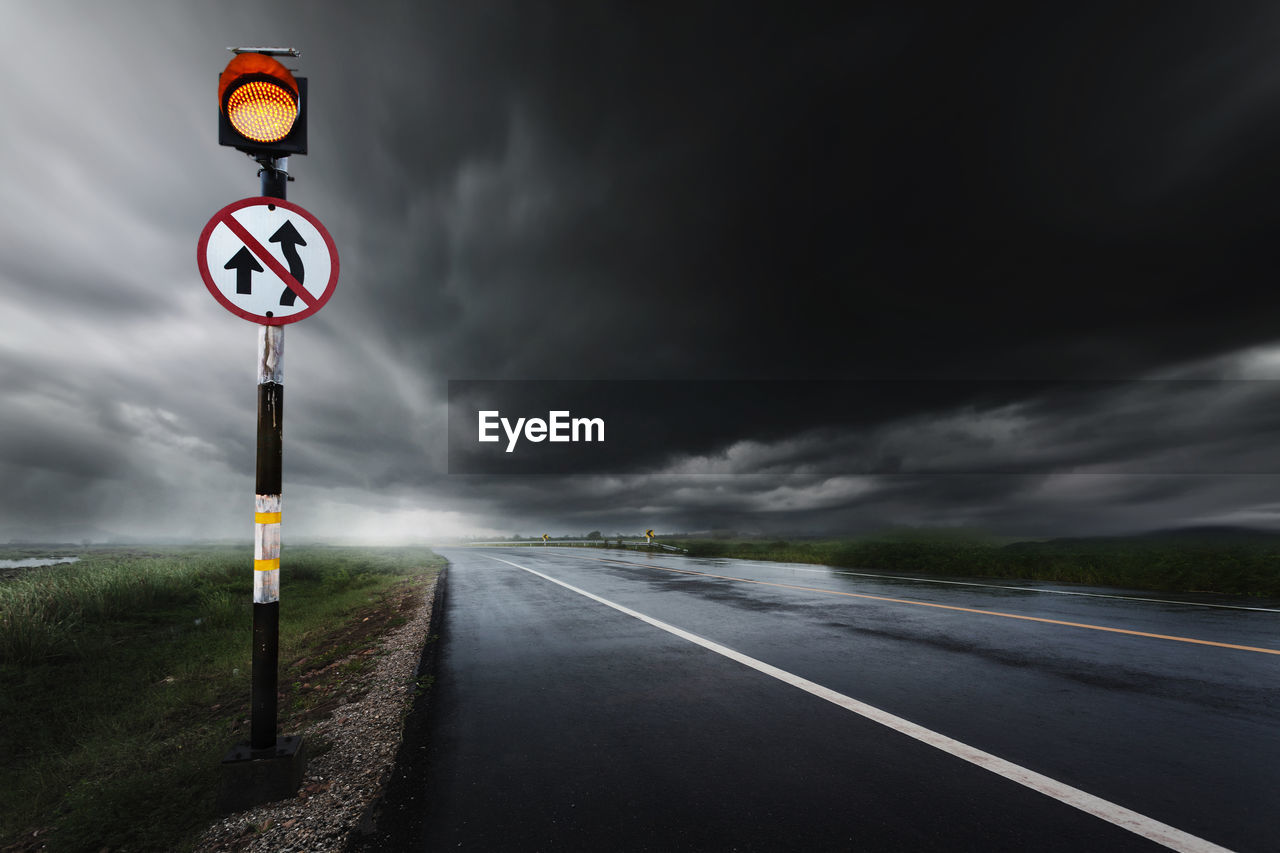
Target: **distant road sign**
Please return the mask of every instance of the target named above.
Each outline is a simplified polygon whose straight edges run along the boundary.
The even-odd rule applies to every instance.
[[[239,200],[223,208],[208,221],[197,243],[197,261],[204,283],[216,300],[234,314],[252,322],[267,325],[283,325],[301,320],[317,312],[333,295],[339,272],[339,260],[332,238],[319,220],[302,208],[285,200],[263,196]]]

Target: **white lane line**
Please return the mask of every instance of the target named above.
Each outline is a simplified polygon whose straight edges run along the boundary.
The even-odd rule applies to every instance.
[[[567,589],[839,706],[900,733],[1176,851],[1187,853],[1209,853],[1228,849],[963,743],[722,645],[646,615],[535,570],[495,556],[480,554],[487,558],[530,573]]]
[[[1232,605],[1202,602],[1158,599],[1143,597],[1112,594],[1092,593],[1044,588],[1027,587],[901,576],[896,576],[831,569],[829,573],[871,578],[903,580],[924,583],[932,583],[958,585],[1039,593],[1145,602],[1150,603],[1160,603],[1187,606],[1275,613],[1280,613],[1280,609],[1254,606]],[[820,572],[824,570],[788,566],[788,568],[799,571]]]

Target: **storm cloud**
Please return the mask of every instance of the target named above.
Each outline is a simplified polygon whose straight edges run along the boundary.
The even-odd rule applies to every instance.
[[[211,300],[195,268],[195,238],[215,210],[259,191],[253,161],[217,144],[214,82],[233,46],[296,45],[309,87],[309,155],[291,158],[289,196],[326,224],[343,260],[337,292],[321,313],[286,329],[284,474],[287,537],[378,540],[514,533],[710,529],[834,533],[897,525],[968,524],[1036,536],[1210,523],[1277,524],[1277,291],[1273,284],[1280,176],[1280,12],[1268,4],[1058,4],[1030,6],[851,4],[833,8],[744,10],[724,4],[369,3],[77,4],[55,0],[2,13],[0,181],[0,538],[246,537],[253,484],[254,328]],[[774,383],[780,402],[749,410],[726,431],[659,394],[630,411],[662,427],[603,470],[566,457],[562,471],[501,476],[450,473],[449,380]],[[879,389],[837,416],[793,398],[816,381]]]

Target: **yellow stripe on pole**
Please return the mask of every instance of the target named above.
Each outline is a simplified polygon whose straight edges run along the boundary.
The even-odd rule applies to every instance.
[[[254,571],[269,571],[279,569],[280,565],[280,557],[272,559],[254,559]]]
[[[261,524],[266,524],[281,523],[282,512],[255,512],[255,522]]]

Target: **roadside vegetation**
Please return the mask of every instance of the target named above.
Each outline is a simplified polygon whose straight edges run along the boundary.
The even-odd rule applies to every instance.
[[[251,646],[252,552],[247,548],[214,546],[152,549],[101,547],[60,549],[81,556],[79,563],[20,570],[0,579],[0,851],[184,850],[215,815],[220,760],[234,743],[248,738]],[[287,547],[282,571],[279,722],[288,733],[360,694],[359,675],[377,653],[377,637],[405,623],[424,584],[445,562],[426,548],[348,548]],[[0,559],[33,556],[18,549],[0,549]],[[308,743],[314,755],[324,744]]]
[[[1280,598],[1280,536],[1227,531],[1177,532],[1164,535],[1012,542],[965,531],[921,531],[894,532],[850,539],[796,540],[700,539],[661,538],[662,543],[687,548],[690,557],[720,557],[817,564],[864,571],[1035,580],[1171,592],[1202,592]]]

